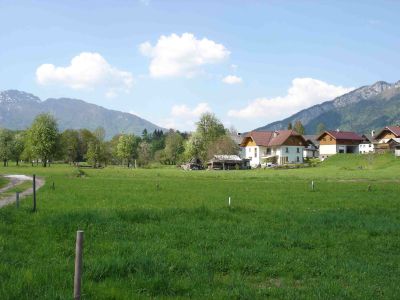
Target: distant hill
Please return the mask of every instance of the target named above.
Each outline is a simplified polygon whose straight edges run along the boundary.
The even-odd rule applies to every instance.
[[[86,128],[92,130],[100,126],[104,127],[106,133],[106,137],[109,138],[118,133],[133,133],[139,136],[145,128],[150,132],[156,129],[160,130],[164,129],[152,123],[133,114],[107,109],[97,105],[91,104],[81,100],[65,98],[54,99],[52,98],[42,101],[37,97],[31,94],[25,92],[14,90],[7,90],[0,93],[0,127],[5,127],[11,129],[24,129],[29,127],[35,117],[42,112],[51,113],[57,120],[61,130]]]
[[[400,81],[393,84],[381,81],[369,86],[364,86],[334,99],[301,111],[281,121],[271,123],[255,130],[273,130],[286,129],[290,121],[293,125],[296,120],[300,120],[305,127],[307,134],[315,134],[318,123],[324,123],[327,129],[333,129],[350,130],[363,133],[386,126],[400,123]]]

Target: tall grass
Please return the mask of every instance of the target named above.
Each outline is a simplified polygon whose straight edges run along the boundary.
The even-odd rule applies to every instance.
[[[0,210],[0,299],[70,299],[72,294],[75,232],[79,229],[85,230],[83,289],[85,299],[188,298],[264,299],[268,297],[286,299],[335,298],[367,299],[386,298],[397,299],[400,292],[397,281],[400,275],[400,242],[399,163],[390,156],[379,156],[371,162],[362,156],[339,156],[330,158],[319,167],[293,170],[210,171],[188,172],[172,169],[133,170],[113,167],[100,170],[85,170],[86,177],[75,177],[73,168],[66,166],[53,166],[47,169],[25,167],[0,169],[8,173],[37,174],[46,177],[47,183],[38,193],[38,213],[31,213],[32,199],[22,200],[20,210],[11,205]],[[316,191],[311,191],[310,180],[316,180]],[[232,199],[232,207],[227,205],[229,195]],[[56,189],[50,189],[54,180]]]

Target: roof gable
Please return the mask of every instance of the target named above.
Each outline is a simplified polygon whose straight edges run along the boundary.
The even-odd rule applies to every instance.
[[[376,139],[379,139],[382,134],[387,131],[391,132],[392,133],[396,136],[396,138],[400,137],[400,126],[388,126],[383,129],[382,129],[380,133],[376,135]]]
[[[320,135],[317,139],[317,140],[321,140],[323,136],[327,134],[329,135],[333,138],[337,140],[351,140],[362,141],[363,139],[361,136],[354,132],[346,131],[326,131]]]
[[[282,145],[287,141],[289,137],[295,136],[301,138],[301,139],[305,145],[306,141],[303,136],[299,134],[293,130],[282,130],[278,131],[253,131],[248,133],[244,138],[240,146],[245,146],[249,138],[251,138],[257,146],[262,146],[267,147],[278,146]]]

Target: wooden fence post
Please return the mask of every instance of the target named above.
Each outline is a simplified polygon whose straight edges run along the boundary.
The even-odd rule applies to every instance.
[[[81,282],[82,264],[82,260],[83,240],[83,231],[79,230],[78,232],[77,230],[76,243],[76,250],[75,263],[74,284],[74,299],[76,300],[80,300],[81,298]]]
[[[16,207],[19,208],[19,192],[16,192]]]
[[[34,173],[33,178],[33,212],[36,212],[36,176]]]

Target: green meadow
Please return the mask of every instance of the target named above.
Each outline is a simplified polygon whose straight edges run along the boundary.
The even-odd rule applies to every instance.
[[[374,156],[338,155],[316,167],[285,170],[217,171],[183,171],[176,168],[136,169],[109,167],[102,169],[84,169],[85,177],[77,177],[77,169],[66,165],[53,165],[48,168],[24,166],[0,168],[2,174],[36,174],[46,179],[46,185],[38,191],[37,212],[32,214],[32,197],[25,198],[18,209],[12,204],[0,209],[0,299],[71,299],[73,294],[73,282],[76,230],[84,230],[83,299],[266,299],[398,299],[400,295],[400,178],[400,161],[389,155]],[[311,180],[315,180],[315,191],[311,190]],[[228,207],[228,196],[232,202]]]

